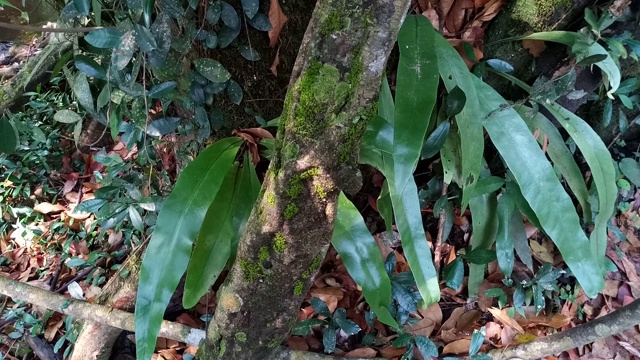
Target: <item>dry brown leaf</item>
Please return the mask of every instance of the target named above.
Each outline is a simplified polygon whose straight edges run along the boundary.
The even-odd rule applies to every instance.
[[[609,7],[609,11],[616,17],[621,17],[623,13],[626,8],[631,4],[631,0],[615,0],[611,6]]]
[[[422,12],[422,15],[428,18],[432,25],[435,29],[439,29],[440,28],[439,17],[435,9],[429,6],[426,10]]]
[[[395,357],[402,356],[406,351],[405,347],[400,348],[396,348],[390,345],[380,349],[380,355],[386,359],[389,359]]]
[[[601,293],[604,295],[609,296],[614,298],[617,297],[619,286],[620,288],[621,281],[613,280],[605,280],[605,286]]]
[[[453,310],[450,316],[442,325],[441,330],[451,330],[456,328],[456,324],[457,322],[464,313],[464,307],[458,307]]]
[[[270,22],[272,26],[271,30],[268,31],[268,35],[270,40],[270,47],[274,47],[279,37],[281,31],[288,19],[281,9],[280,5],[278,0],[271,0],[270,5],[268,17]]]
[[[477,310],[469,310],[460,316],[459,320],[456,323],[456,327],[455,327],[457,331],[467,331],[473,329],[475,323],[481,318],[482,312]]]
[[[522,334],[525,332],[521,325],[513,318],[509,317],[504,309],[502,310],[492,307],[487,310],[493,315],[495,319],[499,321],[503,324],[510,327],[515,330],[519,333]]]
[[[60,204],[52,204],[48,202],[43,202],[34,206],[33,210],[42,214],[57,213],[65,210],[67,208],[66,207]]]
[[[176,322],[185,325],[187,325],[193,328],[200,328],[204,325],[203,321],[196,317],[187,313],[182,313],[176,318]]]
[[[529,243],[532,250],[532,255],[538,260],[542,262],[554,263],[552,251],[551,252],[552,247],[546,246],[546,244],[543,240],[543,245],[534,240],[530,240]]]
[[[491,340],[492,341],[496,342],[500,340],[503,326],[495,322],[487,322],[485,326],[486,332],[486,338]]]
[[[377,355],[377,351],[375,349],[366,347],[368,348],[361,348],[353,350],[345,354],[344,357],[349,358],[372,358],[376,356]]]
[[[297,336],[292,336],[287,340],[287,344],[290,349],[304,351],[308,351],[309,347],[307,343],[304,338]]]
[[[458,33],[463,30],[466,20],[467,10],[474,10],[474,5],[473,0],[456,0],[448,13],[445,18],[445,26],[449,32],[454,34]]]
[[[449,13],[456,0],[440,0],[438,4],[438,6],[441,11],[442,16],[446,19]]]
[[[471,341],[470,339],[460,339],[446,345],[441,353],[446,354],[460,354],[467,353],[469,350],[470,345]]]
[[[420,309],[418,310],[421,316],[422,314],[423,318],[425,318],[430,319],[433,323],[438,324],[438,325],[442,323],[443,315],[439,303],[435,303],[424,309]]]
[[[271,66],[270,65],[270,70],[273,74],[273,75],[277,77],[278,76],[278,72],[277,68],[280,63],[279,51],[280,49],[279,47],[278,49],[275,56]]]
[[[475,21],[488,22],[496,16],[500,10],[505,0],[491,0],[485,4],[484,10],[476,16]]]
[[[635,266],[627,256],[623,256],[621,260],[624,268],[624,270],[630,282],[633,283],[639,284],[640,282],[640,278],[637,273]]]
[[[480,286],[478,296],[478,305],[481,311],[486,312],[488,308],[492,306],[495,299],[484,294],[488,289],[498,288],[501,286],[498,284],[494,284],[485,279]]]
[[[411,325],[405,325],[406,331],[414,335],[421,335],[429,338],[434,329],[436,324],[432,320],[427,318],[424,318],[419,321]]]
[[[524,39],[526,40],[522,40],[522,45],[524,49],[528,50],[528,51],[531,55],[535,57],[539,57],[546,48],[546,45],[544,41],[540,40],[536,40]],[[527,32],[525,32],[525,35],[528,35],[534,33],[530,31]]]

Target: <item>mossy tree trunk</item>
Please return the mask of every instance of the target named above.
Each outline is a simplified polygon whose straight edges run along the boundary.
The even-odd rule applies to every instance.
[[[284,339],[294,322],[304,295],[309,288],[330,243],[339,192],[355,193],[359,190],[362,181],[357,166],[359,143],[367,123],[376,112],[376,103],[386,62],[409,4],[410,0],[319,0],[303,40],[292,75],[278,134],[276,154],[267,173],[261,193],[240,242],[236,261],[218,295],[218,306],[209,330],[209,337],[200,347],[198,357],[204,359],[270,359],[273,351]]]

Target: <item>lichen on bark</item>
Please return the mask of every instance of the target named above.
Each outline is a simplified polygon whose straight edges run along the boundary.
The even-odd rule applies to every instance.
[[[209,331],[210,336],[199,348],[199,358],[220,358],[222,353],[225,359],[269,359],[275,347],[284,340],[297,315],[298,309],[329,246],[333,229],[337,197],[340,191],[352,193],[358,191],[361,185],[357,164],[360,137],[378,97],[384,67],[410,0],[362,0],[350,2],[343,0],[318,0],[293,70],[279,128],[275,153],[263,185],[264,191],[252,213],[239,243],[236,261],[219,293],[219,298],[234,299],[232,307],[219,305],[214,316],[215,331]],[[238,332],[244,334],[242,343],[237,337]]]

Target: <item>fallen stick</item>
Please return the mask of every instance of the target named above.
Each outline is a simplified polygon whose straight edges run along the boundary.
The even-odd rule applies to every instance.
[[[24,283],[0,276],[0,294],[4,295],[42,307],[47,308],[78,319],[89,320],[129,331],[135,331],[134,318],[133,314],[120,310],[65,297]],[[160,331],[159,336],[197,346],[205,336],[205,331],[169,321],[163,321]]]

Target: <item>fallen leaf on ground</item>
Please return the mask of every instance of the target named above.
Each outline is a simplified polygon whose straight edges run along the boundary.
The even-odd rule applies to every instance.
[[[270,5],[268,17],[270,22],[272,26],[271,30],[268,31],[268,35],[270,40],[270,47],[274,47],[279,37],[281,31],[288,19],[281,9],[280,5],[278,0],[271,0]]]
[[[444,354],[461,354],[466,353],[469,351],[470,343],[471,345],[471,340],[467,339],[461,339],[450,343],[445,346],[442,352]]]
[[[535,40],[525,39],[523,40],[522,41],[522,45],[524,49],[528,50],[528,51],[531,55],[535,57],[539,57],[546,48],[546,44],[541,40]],[[525,32],[525,35],[528,35],[534,33],[530,31],[527,32]]]
[[[525,332],[521,325],[513,318],[509,317],[504,309],[502,310],[492,307],[487,310],[493,315],[495,319],[499,321],[503,324],[511,328],[521,334],[525,333]]]
[[[361,349],[356,349],[349,352],[344,355],[344,357],[349,358],[372,358],[376,356],[377,355],[377,351],[375,349],[371,348],[359,348]]]
[[[48,202],[43,202],[33,206],[35,211],[45,215],[51,213],[65,211],[66,207],[60,204],[52,204]]]
[[[270,70],[273,74],[273,75],[277,77],[278,76],[278,72],[277,68],[280,63],[279,51],[280,49],[279,47],[274,58],[272,65],[270,66]]]

